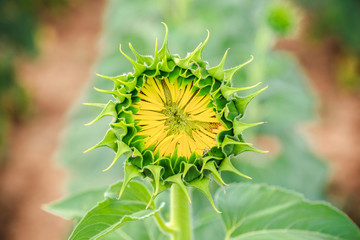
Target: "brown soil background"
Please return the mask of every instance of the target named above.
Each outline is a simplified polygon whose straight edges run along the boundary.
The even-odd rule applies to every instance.
[[[19,77],[31,94],[35,110],[27,122],[14,124],[13,129],[8,163],[0,169],[0,239],[5,240],[50,240],[65,239],[70,223],[43,211],[40,206],[64,196],[65,171],[57,166],[53,159],[66,118],[66,113],[81,92],[88,78],[97,55],[98,40],[105,1],[93,0],[75,4],[57,19],[47,19],[42,31],[40,56],[33,61],[19,60]],[[312,43],[303,33],[295,39],[279,41],[277,48],[289,51],[295,54],[308,76],[322,103],[319,107],[319,119],[307,127],[308,136],[316,152],[330,163],[332,171],[329,195],[338,206],[344,209],[359,223],[360,219],[360,149],[358,145],[360,141],[360,104],[359,97],[339,90],[334,77],[334,67],[338,53],[332,42]]]
[[[70,223],[46,212],[41,209],[42,205],[60,198],[64,195],[64,184],[66,180],[66,172],[57,166],[54,160],[54,153],[59,142],[59,138],[66,121],[66,113],[81,92],[90,75],[97,53],[98,42],[102,18],[102,10],[105,4],[105,0],[88,0],[73,4],[57,17],[46,19],[40,35],[41,55],[34,60],[29,61],[25,59],[19,60],[18,68],[19,78],[30,93],[34,110],[28,120],[13,126],[8,160],[6,165],[0,170],[0,240],[65,240]]]

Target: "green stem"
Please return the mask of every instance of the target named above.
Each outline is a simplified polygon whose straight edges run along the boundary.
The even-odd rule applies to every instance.
[[[171,188],[171,193],[170,198],[171,204],[170,208],[171,217],[170,224],[171,228],[177,230],[171,234],[173,240],[192,240],[191,225],[191,220],[190,205],[188,200],[184,192],[177,184],[173,184]]]
[[[161,230],[162,232],[170,234],[175,232],[175,229],[174,229],[167,225],[161,216],[160,213],[158,213],[154,215],[154,217],[156,221],[158,226]]]

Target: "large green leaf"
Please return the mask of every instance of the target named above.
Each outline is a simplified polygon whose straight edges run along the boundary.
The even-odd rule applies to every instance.
[[[169,236],[161,231],[157,226],[156,220],[152,217],[153,218],[147,218],[141,221],[136,221],[130,222],[124,226],[109,234],[105,236],[102,240],[116,240],[120,239],[129,240],[168,240]],[[166,203],[161,210],[161,214],[164,220],[165,221],[169,222],[170,215],[169,202],[169,191],[164,191],[158,195],[155,201],[156,206]],[[141,231],[138,230],[141,229]]]
[[[147,218],[159,212],[162,206],[156,209],[154,204],[150,204],[150,209],[145,209],[151,198],[150,193],[144,185],[138,182],[130,182],[119,201],[118,196],[123,182],[119,182],[109,187],[105,194],[106,199],[98,204],[85,215],[77,225],[69,238],[70,240],[93,239],[98,239],[114,231],[129,222]]]
[[[126,240],[168,240],[169,238],[170,237],[159,230],[154,219],[155,218],[148,218],[141,221],[130,222],[130,223],[123,227],[111,233],[103,238],[102,240],[117,240],[121,239]],[[138,230],[141,229],[141,231]]]
[[[50,204],[45,206],[45,210],[49,211],[49,212],[62,217],[66,219],[76,219],[81,218],[93,207],[99,202],[104,201],[104,193],[107,189],[101,188],[102,189],[90,190],[85,192],[79,193],[59,201]]]
[[[217,205],[222,212],[221,216],[227,232],[226,239],[247,240],[273,239],[296,240],[312,239],[323,240],[355,240],[360,239],[360,231],[352,221],[345,215],[338,210],[326,203],[320,202],[311,202],[306,200],[301,196],[295,193],[276,187],[269,187],[265,185],[241,183],[235,184],[225,189],[226,193],[223,191],[218,191],[216,195],[216,201]]]
[[[85,191],[47,205],[44,207],[46,211],[64,218],[67,219],[72,219],[79,220],[86,215],[86,213],[94,207],[98,203],[104,201],[104,194],[106,190],[105,188],[101,188],[101,189]],[[153,240],[168,239],[168,236],[162,233],[156,226],[155,218],[148,218],[141,221],[129,222],[124,226],[106,235],[102,239],[106,240],[119,239],[124,239],[128,240],[132,239]],[[162,202],[169,200],[167,194],[161,194],[157,199],[156,204],[157,202],[160,206]],[[144,229],[144,231],[138,231],[138,229]],[[163,211],[167,208],[164,205]]]

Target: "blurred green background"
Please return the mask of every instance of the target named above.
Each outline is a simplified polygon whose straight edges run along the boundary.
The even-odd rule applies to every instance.
[[[344,140],[338,145],[323,133],[316,137],[316,133],[332,131],[334,125],[328,113],[333,111],[336,116],[339,107],[332,102],[341,102],[338,93],[349,101],[349,105],[356,109],[359,103],[360,77],[360,3],[355,0],[325,0],[311,1],[289,0],[207,0],[159,0],[153,1],[139,0],[77,1],[71,4],[65,0],[39,1],[12,1],[0,0],[0,156],[1,172],[11,172],[11,145],[16,143],[12,138],[14,128],[31,120],[34,116],[31,110],[37,106],[32,100],[32,94],[17,76],[21,69],[17,64],[19,58],[29,62],[42,56],[42,39],[53,35],[40,34],[46,27],[58,24],[73,11],[75,15],[63,31],[76,36],[73,41],[81,40],[84,33],[92,30],[92,22],[80,31],[71,31],[73,24],[95,18],[102,18],[101,30],[98,36],[100,43],[96,62],[87,82],[77,89],[78,99],[66,108],[70,110],[61,142],[56,150],[56,157],[67,177],[61,182],[55,184],[54,189],[66,185],[66,192],[76,192],[108,185],[122,178],[122,165],[121,160],[110,170],[105,173],[100,172],[110,164],[113,153],[107,149],[99,149],[85,155],[81,153],[100,140],[107,130],[109,118],[89,127],[82,126],[97,114],[97,110],[83,106],[82,102],[106,102],[110,99],[92,90],[93,86],[104,89],[111,89],[111,84],[95,76],[94,72],[106,75],[118,75],[132,70],[131,64],[118,52],[120,42],[125,47],[130,41],[137,51],[144,54],[153,54],[156,38],[163,41],[164,31],[161,21],[166,22],[169,28],[169,47],[171,52],[184,56],[206,38],[206,29],[210,30],[210,39],[204,51],[204,57],[212,67],[217,65],[226,49],[231,48],[225,66],[230,68],[248,60],[252,54],[256,60],[235,75],[235,86],[247,86],[259,82],[269,86],[268,90],[251,103],[245,117],[245,122],[264,121],[268,123],[246,133],[245,137],[259,147],[271,151],[266,155],[247,153],[240,156],[236,161],[236,167],[253,178],[253,182],[263,182],[284,187],[302,193],[307,198],[314,200],[329,200],[346,210],[355,221],[360,222],[358,205],[360,196],[336,189],[350,189],[349,192],[360,191],[360,178],[355,176],[348,185],[341,179],[336,180],[337,167],[347,163],[355,172],[360,170],[358,150],[349,148],[356,160],[345,162],[340,153],[335,165],[329,158],[332,148],[344,149],[349,144]],[[204,239],[203,224],[217,224],[210,206],[206,200],[194,192],[194,217],[205,223],[196,227],[196,239]],[[344,121],[352,124],[343,135],[336,135],[341,139],[357,140],[353,135],[359,135],[359,119],[356,113],[352,115],[344,115]],[[154,224],[150,221],[143,223],[130,224],[126,231],[140,239],[150,239],[149,235],[141,236],[132,229],[140,224],[147,228]],[[311,59],[317,48],[325,48],[325,61]],[[319,119],[318,130],[304,129],[304,124]],[[229,182],[246,181],[228,173],[224,178]],[[331,79],[321,71],[312,72],[314,68],[331,70]],[[11,235],[5,229],[0,231],[7,238]],[[60,135],[59,131],[50,135],[56,138]],[[78,9],[86,9],[89,5],[94,6],[78,13]],[[344,169],[341,173],[353,176]],[[38,161],[52,161],[40,157]],[[48,32],[57,31],[56,25]],[[72,49],[61,49],[71,54]],[[125,52],[130,55],[130,50],[124,47]],[[68,82],[65,89],[73,86]],[[72,62],[73,58],[61,60]],[[328,88],[322,86],[332,86],[329,94]],[[56,21],[46,22],[54,17]],[[25,154],[22,161],[26,161]]]

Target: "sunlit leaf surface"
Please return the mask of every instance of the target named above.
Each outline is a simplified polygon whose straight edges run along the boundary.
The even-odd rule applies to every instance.
[[[310,202],[298,194],[276,187],[267,187],[266,185],[250,184],[235,184],[225,189],[226,193],[219,191],[216,197],[217,204],[222,212],[221,217],[226,229],[226,239],[247,240],[273,239],[296,240],[310,239],[325,240],[353,240],[360,239],[360,231],[350,219],[338,210],[328,204],[319,202]]]

